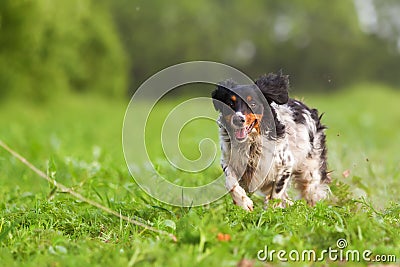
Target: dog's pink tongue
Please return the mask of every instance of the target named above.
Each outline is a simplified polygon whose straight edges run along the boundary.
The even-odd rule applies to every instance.
[[[246,134],[246,130],[245,128],[241,128],[241,129],[235,131],[235,135],[237,139],[243,139],[245,138],[247,133]]]

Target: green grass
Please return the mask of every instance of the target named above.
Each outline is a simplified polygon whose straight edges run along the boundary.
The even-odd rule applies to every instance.
[[[365,85],[330,95],[305,95],[305,102],[325,112],[324,121],[328,126],[329,167],[333,170],[332,190],[335,197],[312,208],[299,201],[287,209],[262,209],[262,200],[254,195],[255,211],[248,213],[233,205],[229,195],[204,207],[183,208],[169,206],[150,197],[140,190],[128,173],[122,152],[121,131],[124,114],[127,103],[84,96],[63,98],[47,104],[33,105],[26,101],[2,103],[0,107],[1,139],[51,176],[85,196],[126,215],[176,235],[179,241],[174,243],[168,237],[150,232],[116,218],[60,192],[50,198],[53,187],[37,176],[5,151],[0,148],[0,261],[2,266],[220,266],[235,266],[244,258],[252,261],[257,267],[266,264],[257,260],[257,252],[267,245],[270,250],[314,249],[319,252],[330,247],[334,249],[339,238],[346,238],[349,249],[370,250],[375,254],[393,254],[400,258],[400,153],[400,114],[398,106],[400,93],[379,86]],[[186,157],[195,158],[199,155],[197,148],[199,139],[209,136],[214,140],[218,139],[215,126],[206,123],[200,127],[194,124],[183,131],[181,140]],[[156,161],[160,172],[182,178],[175,182],[187,185],[191,176],[175,170],[166,163],[157,145],[158,131],[154,130],[146,137],[151,140],[151,158]],[[196,175],[194,184],[203,184],[209,181],[209,177],[221,173],[217,158],[209,170]],[[169,111],[176,102],[160,103],[160,110]],[[217,238],[219,233],[228,234],[231,240],[222,241]],[[155,113],[154,122],[162,121],[164,112]],[[350,175],[345,179],[341,173],[350,169]],[[298,265],[313,265],[310,261]],[[156,122],[153,129],[160,129]]]

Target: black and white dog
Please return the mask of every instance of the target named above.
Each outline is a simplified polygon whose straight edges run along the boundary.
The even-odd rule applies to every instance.
[[[316,109],[311,109],[301,102],[288,97],[289,80],[287,75],[269,73],[261,77],[250,85],[239,85],[231,80],[220,83],[216,90],[212,93],[213,103],[216,110],[220,112],[219,122],[220,126],[220,138],[222,154],[221,164],[226,177],[226,187],[229,191],[235,204],[240,206],[249,211],[253,211],[253,203],[247,194],[258,190],[265,195],[265,203],[272,199],[280,199],[274,204],[282,208],[291,203],[286,192],[290,180],[293,180],[302,197],[311,205],[328,196],[330,178],[327,170],[325,138],[324,131],[326,127],[320,121],[321,117]]]

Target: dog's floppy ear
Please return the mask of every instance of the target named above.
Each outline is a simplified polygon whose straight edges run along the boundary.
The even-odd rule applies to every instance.
[[[233,81],[234,80],[229,79],[222,82],[218,83],[217,89],[212,92],[213,103],[214,107],[217,111],[222,111],[223,107],[223,103],[224,103],[229,99],[230,91],[229,89],[232,89],[238,85]]]
[[[278,104],[284,104],[288,102],[289,98],[288,94],[289,84],[289,75],[283,75],[281,71],[279,74],[270,73],[266,75],[261,76],[260,78],[255,81],[255,83],[259,88],[268,101],[269,102],[274,102]]]

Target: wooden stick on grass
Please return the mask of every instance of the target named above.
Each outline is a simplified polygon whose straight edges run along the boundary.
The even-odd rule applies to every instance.
[[[0,142],[0,147],[4,148],[7,151],[13,156],[41,177],[46,180],[60,190],[64,192],[68,193],[77,199],[90,205],[102,210],[107,213],[111,214],[121,219],[150,231],[160,234],[169,236],[174,242],[178,242],[176,236],[172,234],[162,230],[160,230],[146,224],[130,218],[119,213],[92,200],[89,199],[76,192],[51,178],[42,171],[36,167],[26,159],[6,145],[1,139]]]

